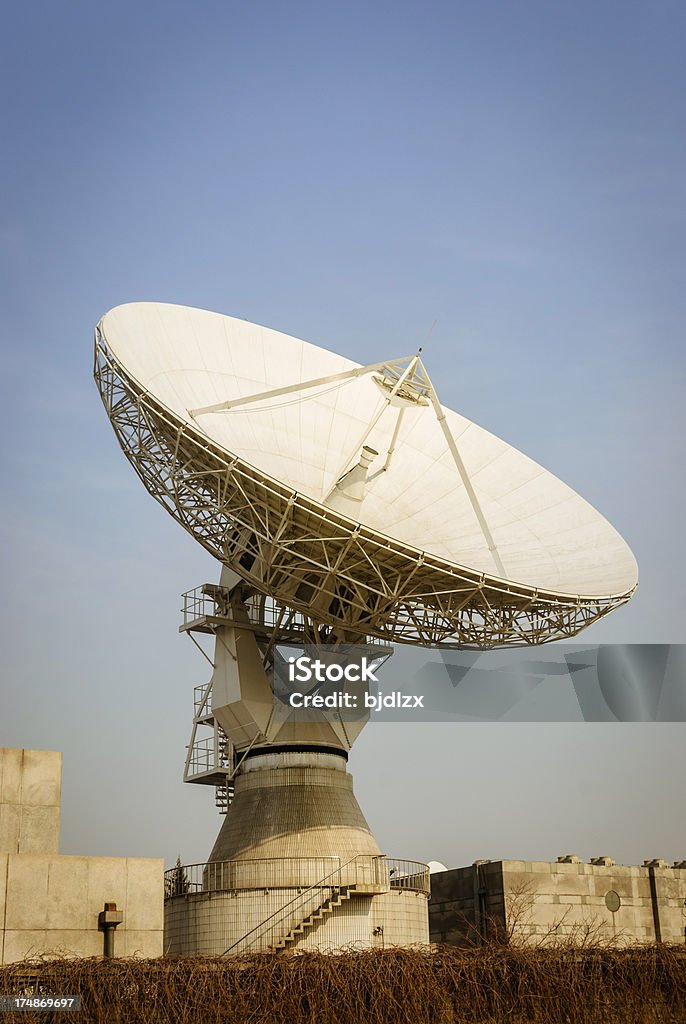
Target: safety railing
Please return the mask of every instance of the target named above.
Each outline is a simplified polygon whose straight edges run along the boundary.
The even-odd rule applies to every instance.
[[[269,889],[308,888],[322,883],[325,877],[332,886],[380,886],[386,889],[405,889],[420,892],[428,896],[430,892],[429,869],[425,864],[413,861],[387,858],[383,855],[360,855],[343,865],[339,857],[277,858],[203,863],[177,866],[165,872],[165,899],[193,894],[253,889]]]
[[[183,627],[202,619],[213,619],[230,621],[232,617],[228,591],[223,587],[212,584],[204,584],[182,594],[182,603]],[[285,607],[272,599],[263,595],[252,595],[245,603],[250,624],[269,632],[278,627],[283,627],[290,634],[305,634],[305,622],[301,614]]]
[[[390,886],[393,889],[405,889],[420,892],[428,897],[430,893],[430,874],[428,866],[420,862],[394,859],[385,859],[388,870]]]
[[[212,689],[210,683],[205,683],[194,687],[194,717],[197,718],[203,715],[212,715]]]
[[[301,613],[262,594],[253,594],[244,601],[250,625],[260,632],[268,634],[278,632],[278,643],[297,644],[306,640],[312,629]],[[217,625],[231,622],[232,616],[228,589],[215,584],[204,584],[182,594],[182,629],[200,628],[200,623],[206,620]],[[365,638],[364,643],[371,646],[387,648],[387,640],[371,636]]]
[[[221,766],[221,762],[216,749],[216,745],[213,737],[207,737],[195,741],[192,747],[188,763],[189,774],[194,775],[216,770],[217,766]]]
[[[278,858],[202,863],[175,867],[165,872],[165,898],[201,893],[221,892],[254,889],[305,888],[324,875],[340,867],[340,857],[317,857],[312,858]]]

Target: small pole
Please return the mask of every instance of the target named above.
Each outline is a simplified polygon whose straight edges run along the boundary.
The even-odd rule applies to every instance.
[[[110,902],[106,902],[103,909],[98,916],[98,928],[104,933],[103,948],[103,954],[105,958],[110,958],[114,957],[114,935],[116,927],[123,922],[124,917],[123,912],[117,910],[116,903]]]

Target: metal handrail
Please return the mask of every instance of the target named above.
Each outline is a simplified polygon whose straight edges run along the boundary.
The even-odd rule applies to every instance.
[[[165,898],[207,892],[215,892],[267,888],[296,888],[316,886],[318,882],[310,883],[309,879],[317,871],[317,879],[328,861],[340,863],[340,858],[331,855],[306,858],[289,857],[209,862],[176,866],[165,871]],[[358,855],[345,865],[368,860],[383,864],[383,880],[377,867],[374,872],[375,883],[382,882],[392,889],[403,889],[420,892],[427,896],[430,892],[429,868],[421,862],[389,858],[384,855]],[[367,873],[362,880],[357,871],[354,878],[346,879],[351,884],[371,881]]]
[[[387,859],[389,874],[390,887],[422,892],[426,895],[430,896],[430,872],[428,866],[422,862],[394,859]]]
[[[333,875],[340,872],[354,862],[360,859],[362,855],[358,855],[344,864],[339,866],[327,875],[323,876],[319,881],[302,892],[261,922],[226,949],[222,955],[225,955],[255,932],[267,925],[272,919],[278,915],[285,916],[285,912],[295,903],[299,901],[303,903],[305,897],[315,889],[321,889],[329,878]],[[250,944],[259,939],[260,935],[257,935]],[[273,921],[274,925],[278,924],[281,919],[280,917],[278,921]]]
[[[281,629],[294,643],[306,639],[308,635],[308,624],[303,613],[290,608],[272,597],[260,594],[249,597],[244,605],[248,615],[248,623],[242,622],[237,624],[243,627],[270,632]],[[233,622],[232,611],[228,602],[228,593],[224,588],[209,584],[204,584],[182,593],[183,606],[180,610],[183,617],[183,627],[188,627],[204,618],[210,618],[227,625]],[[379,637],[369,636],[358,641],[372,646],[387,647],[387,641]],[[283,620],[287,614],[287,623]]]
[[[176,866],[165,871],[165,898],[198,893],[270,888],[299,888],[310,883],[311,876],[318,877],[331,861],[340,864],[340,858],[333,855],[307,858],[257,858],[249,860],[219,861]]]

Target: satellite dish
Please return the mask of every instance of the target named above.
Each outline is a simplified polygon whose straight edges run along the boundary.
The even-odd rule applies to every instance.
[[[630,549],[614,528],[573,490],[513,447],[440,403],[420,354],[361,366],[344,357],[270,329],[217,313],[161,303],[133,303],[114,308],[97,324],[95,376],[109,416],[124,451],[148,490],[209,552],[260,592],[317,622],[323,643],[366,636],[431,646],[464,647],[530,644],[571,637],[629,599],[637,584],[637,566]]]
[[[390,656],[390,641],[470,647],[539,643],[572,635],[629,599],[638,579],[633,555],[616,531],[572,490],[505,442],[441,405],[420,353],[363,366],[300,340],[231,317],[172,305],[140,302],[111,309],[96,327],[95,379],[122,448],[151,495],[223,565],[219,584],[206,584],[184,596],[184,631],[213,635],[212,678],[197,690],[183,779],[216,786],[219,802],[228,812],[207,864],[190,866],[169,876],[165,949],[177,955],[268,950],[428,943],[429,867],[411,860],[392,861],[381,852],[357,803],[346,767],[347,753],[368,718],[366,701],[355,717],[318,711],[310,718],[278,703],[285,647],[340,653],[354,644],[368,651],[374,663]],[[350,914],[337,910],[351,899],[358,903]]]
[[[432,860],[428,862],[427,866],[431,875],[443,872],[448,870],[446,866],[440,862]]]

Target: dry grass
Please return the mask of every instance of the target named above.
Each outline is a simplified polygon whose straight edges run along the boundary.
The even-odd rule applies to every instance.
[[[256,955],[243,957],[140,960],[69,959],[15,964],[0,969],[0,994],[16,994],[31,975],[45,992],[82,996],[83,1013],[0,1014],[1,1019],[45,1024],[49,1021],[108,1024],[340,1024],[618,1024],[686,1024],[686,947],[657,946],[622,949],[533,949],[490,946],[465,951],[443,946],[432,950],[393,950],[292,956]]]

